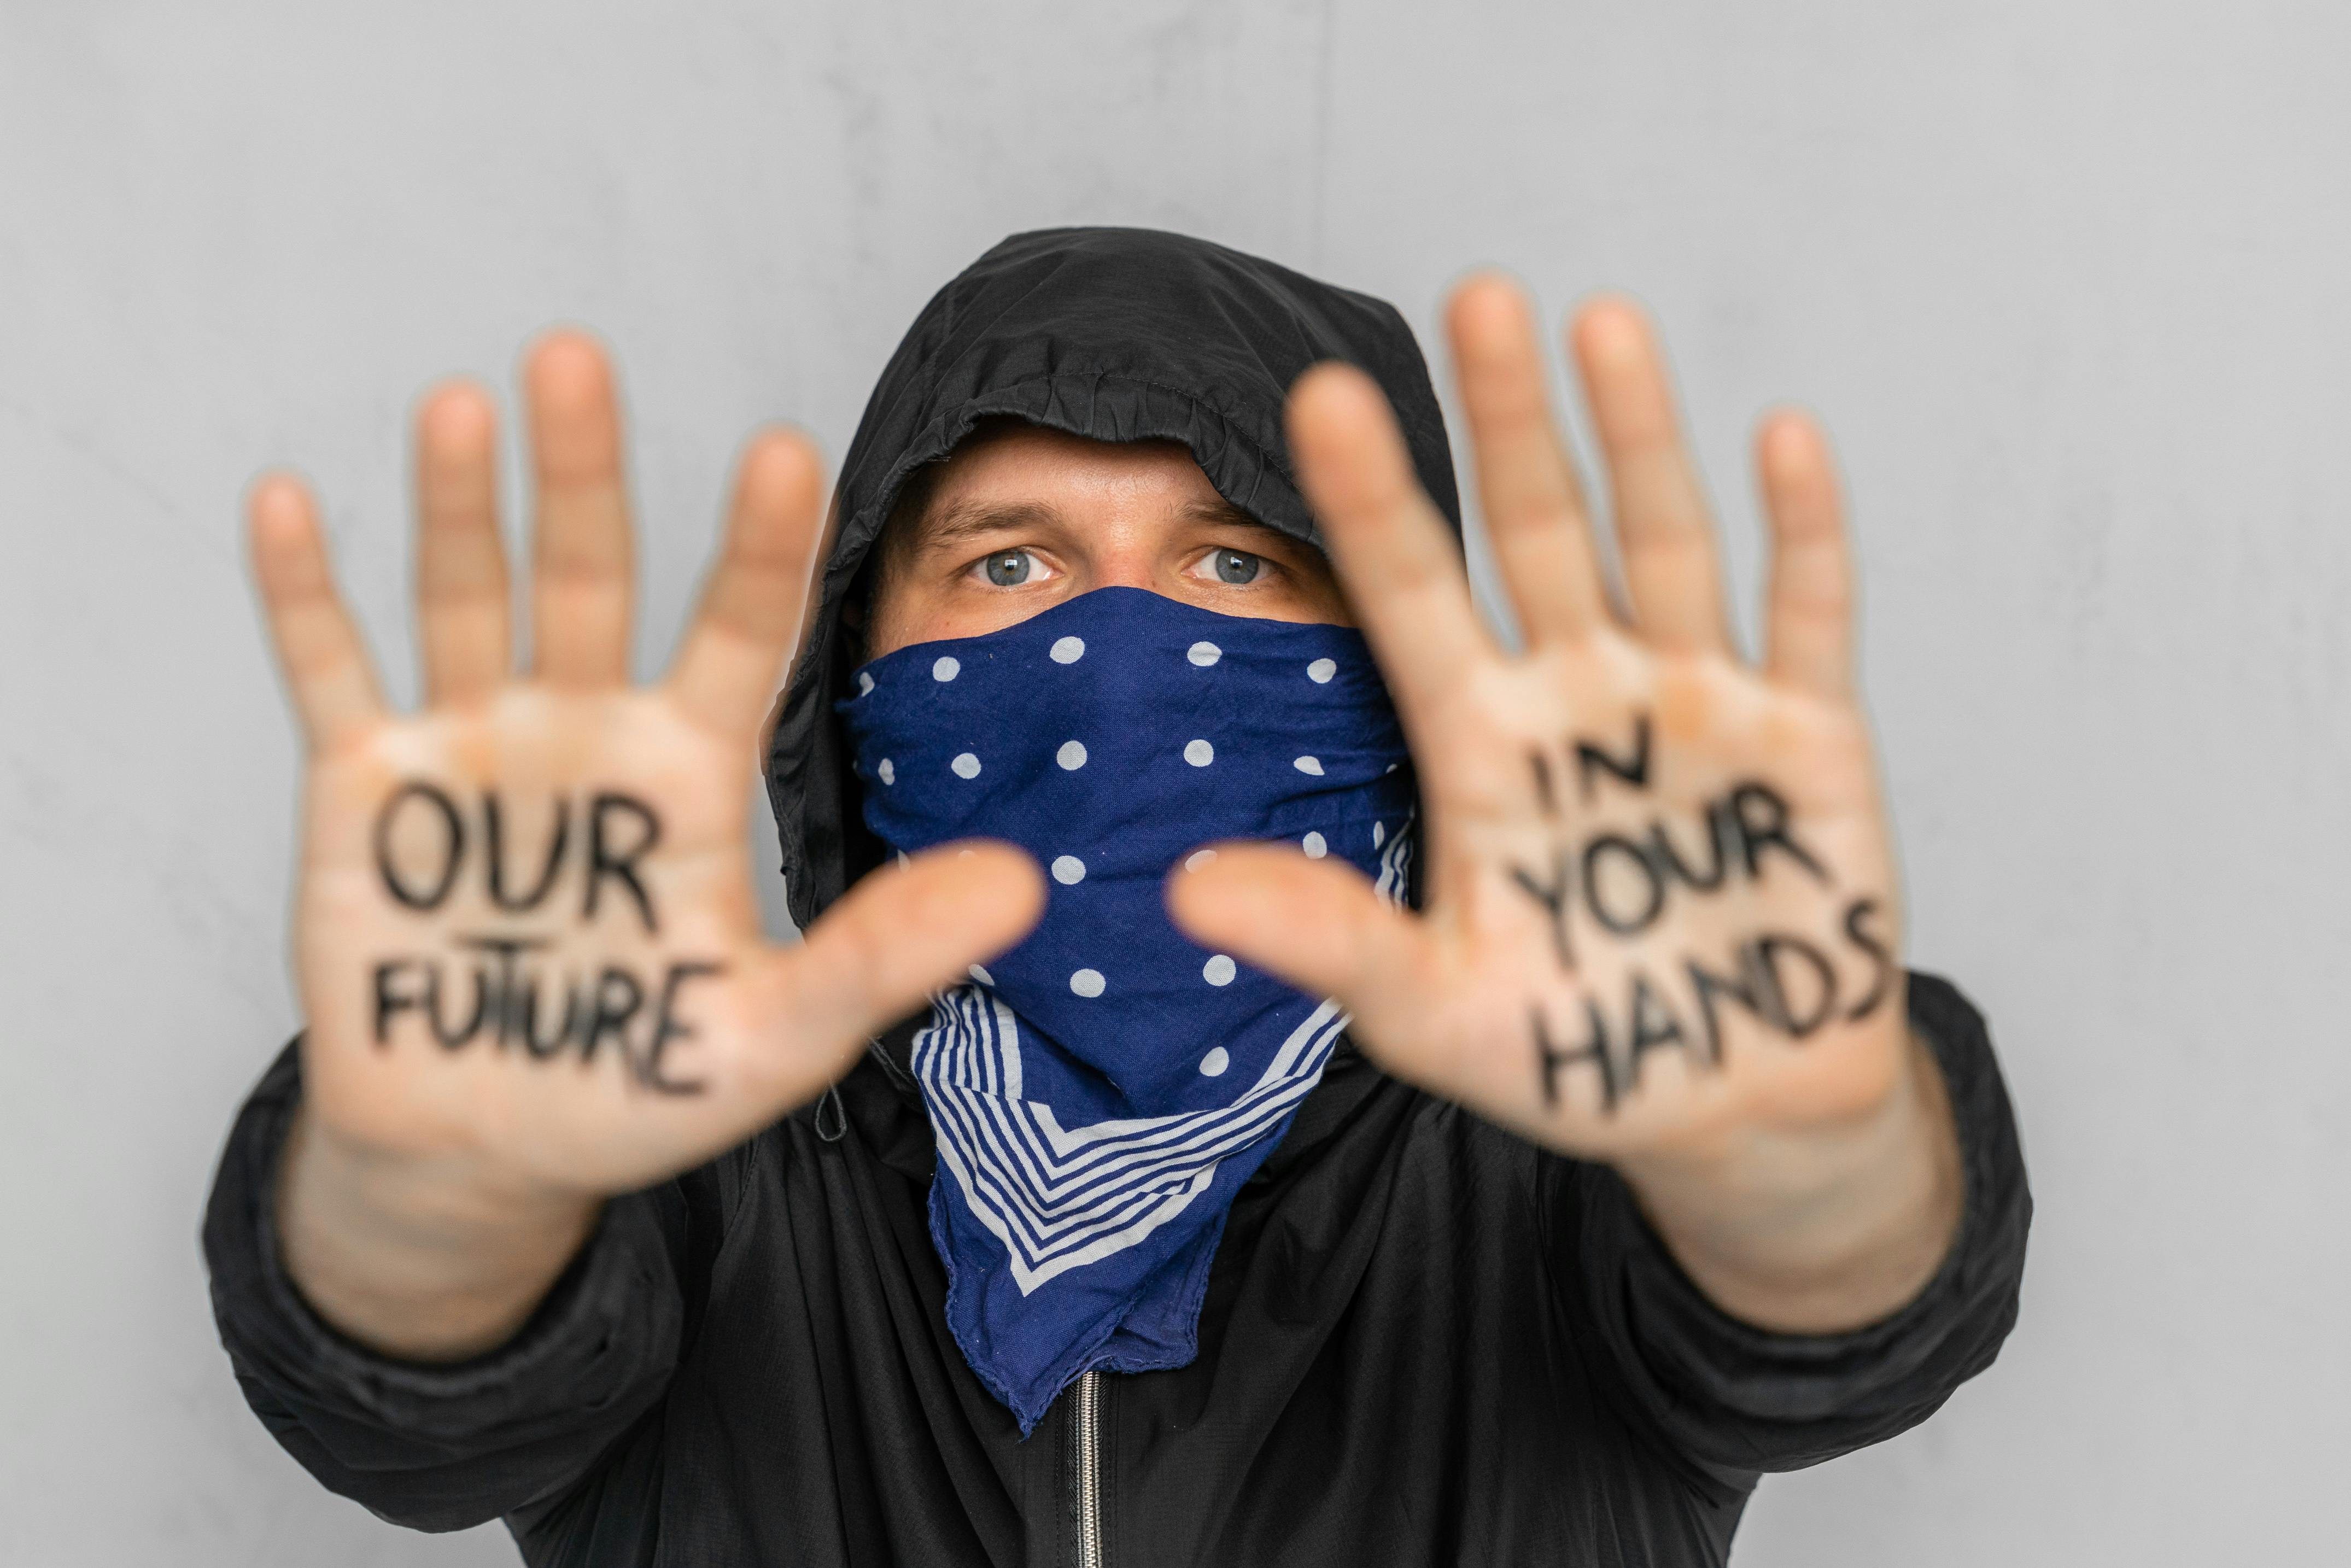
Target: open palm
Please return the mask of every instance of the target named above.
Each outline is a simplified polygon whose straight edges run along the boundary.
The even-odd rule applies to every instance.
[[[818,463],[799,438],[774,432],[754,441],[741,465],[725,549],[672,671],[658,685],[628,684],[632,551],[616,403],[603,355],[584,337],[557,333],[535,350],[526,374],[535,490],[532,669],[512,671],[511,593],[496,513],[494,408],[485,392],[460,383],[428,397],[418,418],[419,613],[426,695],[420,713],[390,713],[328,570],[310,497],[290,478],[265,479],[251,500],[253,542],[266,612],[310,748],[296,927],[307,1113],[348,1145],[382,1155],[472,1161],[514,1186],[601,1195],[642,1186],[705,1159],[836,1079],[870,1032],[1026,930],[1042,898],[1035,868],[1002,847],[941,852],[869,880],[793,946],[761,938],[746,843],[757,732],[799,616],[820,502]]]
[[[1238,847],[1170,884],[1173,907],[1197,936],[1346,1005],[1356,1039],[1387,1068],[1554,1149],[1599,1158],[1697,1146],[1735,1127],[1793,1129],[1834,1120],[1882,1097],[1906,1051],[1896,880],[1867,725],[1851,678],[1851,567],[1825,444],[1809,420],[1787,413],[1765,423],[1758,456],[1774,547],[1765,660],[1750,666],[1731,645],[1713,531],[1652,337],[1637,311],[1606,301],[1583,312],[1573,343],[1612,484],[1625,604],[1611,601],[1573,466],[1546,405],[1541,352],[1524,301],[1504,282],[1481,278],[1458,293],[1449,322],[1490,537],[1527,644],[1511,655],[1479,622],[1454,540],[1416,480],[1386,404],[1367,377],[1335,365],[1311,371],[1291,394],[1290,437],[1304,488],[1395,698],[1415,756],[1426,814],[1424,899],[1417,915],[1386,905],[1349,869],[1270,846]]]

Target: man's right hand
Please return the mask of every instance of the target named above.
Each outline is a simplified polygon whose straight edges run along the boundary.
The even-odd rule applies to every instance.
[[[344,1333],[396,1356],[451,1360],[495,1347],[520,1325],[588,1234],[604,1197],[661,1181],[732,1145],[839,1078],[871,1033],[1022,936],[1042,907],[1042,882],[1029,859],[1006,846],[948,847],[870,878],[790,946],[762,940],[746,841],[758,731],[799,621],[820,523],[820,464],[796,435],[762,434],[742,458],[724,550],[670,674],[652,687],[628,684],[632,553],[616,402],[604,356],[581,335],[555,333],[531,353],[524,372],[536,494],[531,670],[512,670],[509,581],[496,519],[495,405],[477,386],[452,383],[424,400],[418,423],[418,612],[425,681],[422,712],[391,713],[329,570],[312,498],[296,480],[266,477],[251,495],[252,547],[266,614],[309,750],[293,948],[304,1010],[303,1104],[289,1135],[277,1188],[284,1262],[310,1303]]]

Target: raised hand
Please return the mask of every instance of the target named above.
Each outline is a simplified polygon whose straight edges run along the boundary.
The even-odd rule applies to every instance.
[[[333,588],[309,495],[288,477],[266,478],[251,497],[252,546],[265,611],[310,749],[294,946],[304,1014],[304,1103],[282,1188],[288,1263],[314,1301],[352,1332],[413,1354],[464,1354],[511,1330],[577,1243],[601,1197],[664,1179],[739,1140],[839,1077],[868,1034],[1024,932],[1041,905],[1040,879],[1023,855],[1000,846],[940,852],[870,879],[791,946],[761,939],[746,843],[758,731],[799,620],[821,505],[818,461],[796,435],[763,434],[742,457],[724,549],[670,674],[657,685],[628,684],[632,551],[618,414],[606,361],[585,337],[558,333],[531,354],[525,376],[536,497],[531,670],[512,670],[509,581],[496,517],[496,410],[480,389],[455,383],[428,397],[418,414],[418,611],[426,687],[420,713],[387,712],[353,623]],[[371,1227],[429,1245],[360,1247],[352,1233]]]
[[[1773,546],[1764,660],[1750,666],[1731,645],[1712,528],[1656,349],[1640,314],[1618,302],[1586,309],[1573,341],[1608,470],[1623,569],[1624,605],[1612,602],[1573,463],[1546,407],[1541,352],[1524,301],[1506,283],[1481,278],[1458,292],[1448,319],[1491,539],[1526,641],[1523,653],[1506,653],[1476,618],[1457,548],[1415,477],[1387,407],[1370,380],[1347,367],[1318,367],[1292,392],[1290,434],[1303,485],[1410,737],[1426,810],[1424,908],[1413,915],[1381,902],[1351,869],[1271,846],[1235,847],[1170,883],[1172,907],[1197,937],[1345,1004],[1358,1041],[1391,1071],[1554,1150],[1677,1174],[1802,1164],[1807,1137],[1864,1127],[1896,1097],[1917,1103],[1904,996],[1897,889],[1867,727],[1852,679],[1852,570],[1825,442],[1809,419],[1782,413],[1762,426],[1757,454]]]

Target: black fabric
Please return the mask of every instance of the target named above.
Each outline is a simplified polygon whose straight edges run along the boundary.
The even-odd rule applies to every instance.
[[[1946,982],[1913,977],[1911,1019],[1943,1066],[1966,1158],[1966,1214],[1950,1258],[1917,1300],[1884,1323],[1837,1337],[1776,1336],[1725,1317],[1677,1269],[1612,1171],[1543,1153],[1342,1052],[1233,1207],[1208,1282],[1198,1360],[1182,1370],[1103,1377],[1102,1499],[1108,1562],[1122,1568],[1206,1563],[1719,1564],[1757,1475],[1825,1459],[1919,1421],[1993,1357],[2013,1318],[2031,1208],[2013,1121],[1981,1020]],[[460,1367],[404,1366],[348,1343],[311,1314],[281,1273],[270,1221],[273,1175],[299,1073],[289,1047],[240,1114],[217,1176],[204,1233],[220,1333],[250,1403],[289,1451],[326,1485],[403,1524],[444,1530],[503,1516],[535,1565],[1055,1564],[1073,1562],[1072,1422],[1067,1396],[1027,1442],[968,1370],[944,1322],[944,1276],[925,1227],[934,1145],[897,1035],[879,1044],[831,1093],[699,1170],[611,1204],[584,1250],[515,1342]],[[796,916],[810,919],[858,870],[844,752],[824,700],[843,674],[837,609],[900,481],[985,413],[1011,413],[1093,435],[1185,439],[1224,495],[1274,526],[1311,532],[1280,449],[1279,397],[1312,359],[1338,354],[1371,367],[1401,406],[1425,482],[1454,509],[1441,426],[1410,334],[1389,308],[1196,241],[1093,229],[1013,238],[935,298],[885,374],[847,462],[814,647],[780,708],[769,766]]]

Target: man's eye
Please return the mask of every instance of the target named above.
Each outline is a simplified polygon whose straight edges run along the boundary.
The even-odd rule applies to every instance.
[[[997,552],[986,558],[984,564],[987,576],[993,584],[1003,587],[1019,586],[1028,581],[1032,572],[1033,559],[1028,551],[1017,549]]]
[[[1264,563],[1261,558],[1247,552],[1221,549],[1214,553],[1211,559],[1215,572],[1220,581],[1232,585],[1242,585],[1251,582],[1259,576]]]

